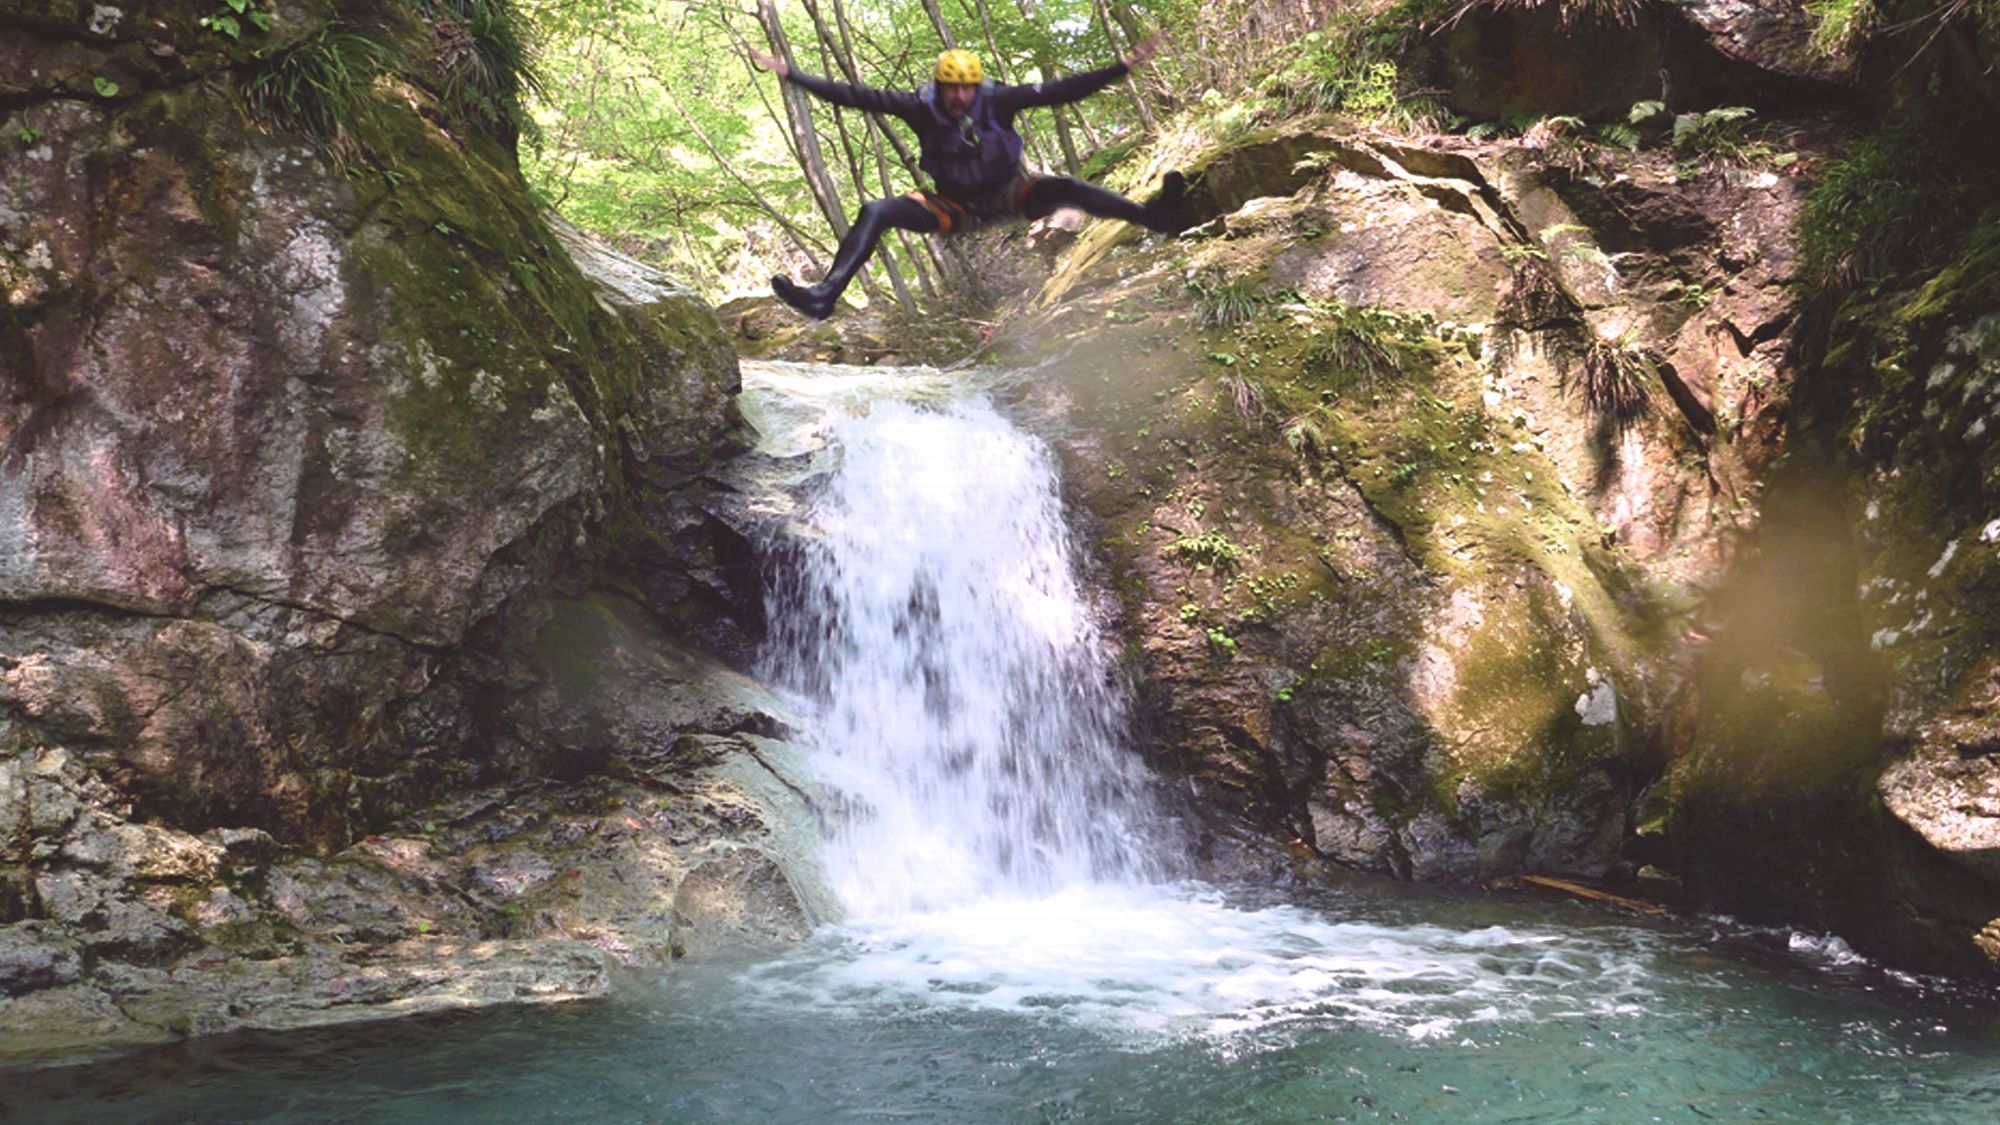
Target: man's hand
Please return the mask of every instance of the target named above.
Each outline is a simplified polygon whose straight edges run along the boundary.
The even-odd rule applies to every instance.
[[[1166,37],[1164,32],[1156,32],[1135,46],[1129,54],[1121,59],[1128,69],[1137,70],[1147,63],[1164,43]]]
[[[752,49],[750,53],[751,60],[759,67],[773,72],[782,78],[788,77],[790,69],[789,64],[780,58]]]

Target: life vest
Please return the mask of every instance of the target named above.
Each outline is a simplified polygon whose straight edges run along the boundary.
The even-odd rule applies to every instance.
[[[1021,163],[1024,142],[1010,121],[1002,122],[992,111],[990,94],[995,86],[990,78],[982,83],[966,116],[971,128],[943,113],[936,105],[936,83],[927,83],[917,92],[929,112],[928,120],[917,130],[920,150],[919,167],[936,181],[943,192],[968,191],[1000,182],[1012,176]]]

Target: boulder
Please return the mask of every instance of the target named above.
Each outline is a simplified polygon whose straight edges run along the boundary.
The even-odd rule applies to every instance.
[[[113,1041],[601,993],[606,959],[666,958],[672,901],[694,851],[720,840],[751,849],[776,813],[698,770],[751,749],[736,736],[784,734],[776,705],[697,650],[746,648],[762,613],[745,543],[707,513],[709,468],[741,449],[737,364],[713,312],[667,278],[540,214],[521,177],[508,124],[458,99],[421,6],[276,0],[272,25],[233,42],[184,6],[0,4],[0,126],[19,153],[0,166],[0,901],[0,980],[10,994],[0,1051],[74,1038]],[[245,95],[333,25],[402,48],[380,74],[361,74],[332,135]],[[654,880],[654,892],[618,906],[625,878]],[[488,890],[467,896],[475,869],[494,872]]]

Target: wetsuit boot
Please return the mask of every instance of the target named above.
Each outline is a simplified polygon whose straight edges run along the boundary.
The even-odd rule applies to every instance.
[[[826,319],[833,312],[838,298],[876,247],[884,230],[889,227],[892,208],[870,203],[862,208],[840,245],[831,266],[822,281],[810,287],[802,287],[783,276],[773,276],[772,284],[777,296],[811,319]]]

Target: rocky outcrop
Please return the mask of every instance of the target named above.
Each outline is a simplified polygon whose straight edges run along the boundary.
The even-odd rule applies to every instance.
[[[1032,400],[1064,417],[1058,430],[1125,610],[1162,764],[1201,783],[1227,816],[1222,834],[1250,830],[1332,863],[1415,878],[1477,878],[1530,870],[1605,874],[1619,857],[1634,798],[1657,771],[1674,688],[1687,671],[1691,607],[1720,582],[1757,510],[1757,471],[1777,450],[1799,319],[1787,236],[1804,191],[1792,176],[1721,169],[1690,175],[1663,160],[1518,143],[1424,147],[1310,123],[1243,138],[1197,163],[1190,192],[1198,228],[1179,243],[1111,259],[1091,235],[1041,295],[1050,310],[1020,327],[1010,352],[1040,365]],[[1188,310],[1217,326],[1191,332]]]
[[[1203,795],[1218,867],[1337,864],[1411,877],[1469,879],[1529,870],[1628,879],[1686,904],[1841,933],[1869,952],[1908,966],[1991,976],[2000,925],[2000,776],[1992,769],[1994,512],[1996,266],[1990,164],[1906,170],[1878,154],[1914,151],[1890,129],[1863,166],[1840,155],[1865,125],[1822,112],[1863,98],[1855,61],[1802,55],[1798,20],[1770,35],[1770,8],[1680,6],[1729,65],[1687,67],[1682,16],[1655,5],[1579,33],[1546,4],[1470,9],[1441,44],[1559,52],[1576,67],[1654,50],[1675,96],[1742,97],[1775,125],[1755,151],[1712,152],[1662,136],[1631,156],[1582,139],[1575,122],[1543,122],[1512,142],[1401,141],[1327,119],[1220,141],[1191,168],[1194,230],[1164,246],[1107,225],[1088,230],[995,354],[1036,367],[1023,404],[1048,415],[1122,611],[1158,762]],[[1599,113],[1653,94],[1611,86],[1605,107],[1562,101],[1557,68],[1494,68],[1461,56],[1469,79],[1529,75],[1535,88],[1481,95],[1476,82],[1444,91],[1480,112]],[[1829,223],[1850,239],[1875,222],[1894,232],[1954,231],[1872,244],[1912,272],[1845,289],[1825,277]],[[1880,99],[1890,105],[1924,82],[1977,111],[1985,78],[1964,79],[1965,24],[1949,26],[1957,42]],[[1813,232],[1798,229],[1815,179],[1834,171],[1851,197]]]
[[[1882,119],[1830,169],[1799,240],[1816,252],[1807,374],[1794,397],[1785,460],[1772,468],[1754,557],[1712,606],[1717,640],[1687,701],[1695,723],[1686,752],[1658,789],[1656,852],[1678,866],[1694,901],[1755,919],[1802,922],[1846,934],[1858,947],[1915,967],[1986,976],[2000,972],[2000,874],[1989,860],[2000,840],[1993,799],[1993,655],[2000,639],[1994,620],[1996,456],[1991,431],[2000,421],[2000,232],[1989,155],[1949,141],[1992,115],[1997,24],[1988,16],[1948,17],[1891,7],[1881,13],[1893,26],[1858,43],[1858,70]]]
[[[641,681],[652,704],[564,688],[564,705],[588,704],[618,731],[621,752],[588,776],[459,793],[328,857],[301,856],[257,830],[229,828],[198,834],[127,820],[85,765],[58,748],[10,760],[11,804],[30,813],[33,845],[48,856],[33,864],[36,918],[0,929],[0,1056],[248,1029],[302,1027],[497,1003],[554,1001],[603,995],[613,965],[660,966],[675,958],[780,945],[801,939],[833,911],[798,834],[815,823],[786,744],[751,731],[784,732],[775,702],[733,672],[635,645],[628,629],[617,652],[589,665],[592,674]]]
[[[1985,976],[1995,972],[1994,920],[2000,917],[2000,806],[1995,806],[1993,657],[2000,634],[1990,610],[2000,569],[1994,525],[1994,384],[2000,373],[2000,270],[1993,269],[1996,229],[1990,213],[1950,264],[1913,287],[1854,297],[1834,324],[1817,393],[1803,398],[1815,441],[1797,441],[1770,497],[1758,565],[1736,578],[1714,615],[1722,629],[1698,693],[1704,720],[1688,756],[1669,773],[1664,827],[1676,861],[1698,899],[1758,919],[1798,919],[1847,935],[1861,947],[1912,965]]]
[[[710,310],[661,276],[543,220],[520,180],[506,122],[452,100],[451,54],[416,8],[279,2],[269,28],[232,41],[177,6],[0,6],[0,121],[10,153],[0,170],[0,891],[0,1026],[30,1042],[83,1011],[109,1037],[290,1024],[509,998],[557,998],[601,991],[605,958],[661,958],[672,945],[680,883],[700,871],[683,913],[696,933],[796,934],[811,912],[777,891],[762,842],[785,808],[713,772],[785,730],[773,707],[684,649],[744,647],[759,625],[743,544],[703,507],[704,467],[739,449],[735,361]],[[349,40],[376,43],[328,104],[252,101],[245,92]],[[733,930],[716,902],[738,892],[757,907]],[[614,906],[570,890],[645,882]]]

